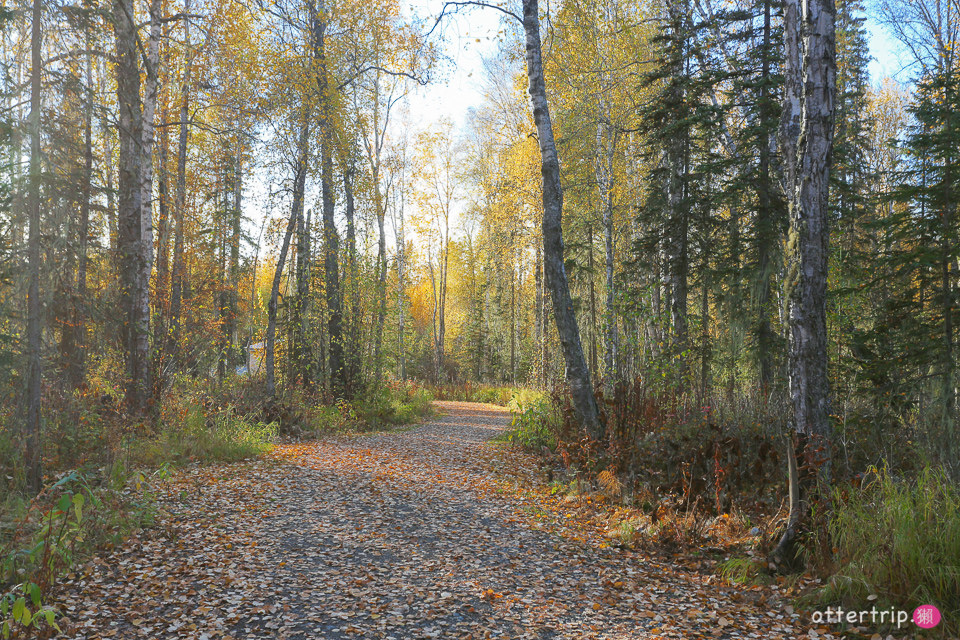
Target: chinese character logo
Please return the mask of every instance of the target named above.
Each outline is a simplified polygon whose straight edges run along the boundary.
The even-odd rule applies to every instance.
[[[937,607],[930,605],[921,605],[914,610],[913,619],[914,623],[918,626],[925,629],[930,629],[936,627],[939,623],[941,619],[941,615]]]

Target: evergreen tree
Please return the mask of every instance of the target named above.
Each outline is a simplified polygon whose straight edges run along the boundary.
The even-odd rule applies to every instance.
[[[665,17],[652,41],[659,51],[654,67],[643,76],[643,87],[653,95],[640,109],[641,132],[645,138],[644,159],[652,167],[646,199],[639,208],[638,226],[644,231],[635,248],[639,264],[647,268],[655,262],[663,264],[670,329],[670,347],[683,376],[691,340],[689,309],[691,264],[700,264],[701,286],[708,281],[715,223],[712,215],[717,204],[719,177],[723,167],[720,149],[722,110],[708,99],[723,77],[713,49],[703,44],[712,26],[709,21],[694,19],[688,0],[667,3]]]
[[[749,329],[760,385],[767,389],[772,383],[779,354],[783,353],[782,341],[777,339],[779,332],[774,326],[777,316],[773,301],[773,276],[780,268],[782,260],[779,249],[786,224],[786,206],[776,173],[776,133],[780,122],[782,81],[782,29],[776,23],[775,7],[772,0],[755,0],[745,11],[725,14],[733,42],[741,46],[736,59],[731,61],[730,83],[743,125],[735,130],[736,157],[731,158],[731,176],[726,185],[724,200],[729,210],[728,254],[725,261],[731,285],[725,296],[731,327],[742,323],[744,298],[748,295],[750,300]],[[744,277],[750,286],[747,292],[741,291],[740,284]],[[746,256],[746,263],[741,264],[742,256]],[[736,357],[730,366],[736,367]]]
[[[901,249],[891,257],[899,274],[896,305],[912,311],[902,341],[913,346],[904,354],[909,357],[918,381],[928,379],[938,381],[933,387],[923,385],[938,409],[933,420],[944,427],[940,450],[948,460],[957,446],[955,434],[956,404],[955,380],[956,376],[955,333],[957,319],[956,264],[960,254],[958,243],[957,216],[960,199],[960,168],[957,163],[960,152],[960,75],[955,68],[945,67],[931,72],[919,82],[915,104],[910,108],[915,121],[907,141],[908,167],[904,173],[902,185],[894,194],[894,200],[901,205],[887,223],[895,229]]]

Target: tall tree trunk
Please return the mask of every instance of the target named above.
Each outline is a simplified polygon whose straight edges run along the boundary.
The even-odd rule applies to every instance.
[[[619,340],[615,302],[614,264],[615,256],[613,212],[613,182],[614,160],[617,140],[615,133],[611,132],[606,160],[607,165],[604,170],[603,191],[603,213],[602,222],[604,230],[606,298],[605,305],[605,317],[606,349],[604,358],[606,383],[612,388],[619,376],[618,363]]]
[[[510,305],[510,380],[511,384],[515,384],[516,378],[516,336],[517,332],[516,311],[516,291],[517,289],[516,276],[517,267],[511,263],[510,276],[510,290],[511,294]]]
[[[125,314],[125,343],[128,384],[126,392],[126,407],[135,415],[146,412],[150,385],[149,358],[149,284],[145,277],[148,273],[148,253],[145,247],[142,178],[143,113],[140,95],[140,70],[133,0],[114,0],[114,27],[117,51],[117,93],[119,110],[118,127],[119,131],[118,240],[121,264],[121,297]]]
[[[313,56],[319,67],[316,79],[320,106],[319,118],[321,139],[321,183],[324,241],[324,273],[325,299],[327,307],[328,357],[331,393],[336,398],[341,398],[353,391],[348,388],[344,363],[343,327],[339,271],[339,237],[334,218],[335,210],[332,157],[334,144],[331,100],[325,46],[325,35],[327,26],[324,1],[320,0],[312,10]]]
[[[354,167],[349,162],[343,171],[346,229],[346,257],[345,280],[340,287],[346,290],[346,330],[344,356],[345,378],[347,388],[353,388],[360,376],[361,366],[361,332],[362,315],[360,311],[360,285],[357,267],[356,230],[355,221],[355,206],[353,186]]]
[[[833,0],[807,0],[803,6],[804,37],[802,79],[801,128],[797,143],[796,182],[793,186],[789,212],[790,227],[786,251],[788,263],[786,286],[789,333],[789,387],[792,409],[791,426],[796,433],[799,447],[809,450],[822,480],[829,480],[829,388],[827,370],[826,302],[828,230],[828,191],[832,149],[836,84],[835,47],[835,10]],[[796,537],[809,509],[808,501],[816,479],[816,475],[791,472],[791,511],[786,529],[773,555],[776,561],[791,563],[796,560]],[[785,41],[789,43],[794,34],[785,33]],[[790,446],[791,457],[797,454],[797,447]]]
[[[669,226],[666,244],[669,296],[674,357],[678,359],[681,371],[685,371],[686,367],[683,354],[689,345],[688,318],[688,245],[689,213],[685,196],[687,179],[685,157],[689,142],[679,135],[678,139],[671,143],[669,163],[670,176],[669,183]]]
[[[757,184],[757,194],[758,202],[756,243],[759,286],[756,333],[761,388],[765,394],[769,389],[773,379],[772,353],[773,349],[773,333],[770,320],[770,303],[772,292],[772,253],[776,237],[776,230],[771,199],[770,144],[765,141],[760,150],[759,166],[760,174]],[[764,11],[761,81],[759,100],[761,104],[760,113],[765,115],[767,108],[767,81],[770,69],[769,42],[771,35],[771,0],[765,0]]]
[[[406,381],[406,370],[404,336],[405,330],[405,239],[404,216],[404,204],[403,195],[400,194],[398,209],[398,222],[396,230],[398,284],[397,294],[398,316],[398,354],[400,379]]]
[[[288,349],[290,369],[292,373],[291,383],[299,382],[309,386],[312,378],[310,369],[312,360],[307,337],[307,305],[310,293],[310,256],[311,252],[310,237],[306,224],[304,200],[305,194],[305,179],[295,180],[293,198],[294,210],[292,214],[296,217],[296,233],[297,237],[295,277],[296,291],[291,310],[291,321],[292,341]],[[298,149],[298,163],[304,164],[297,167],[297,177],[302,172],[306,176],[308,159],[306,146],[309,138],[301,137]],[[304,128],[308,131],[308,124],[303,124]]]
[[[801,129],[801,64],[800,51],[799,0],[783,0],[784,69],[783,100],[780,128],[780,137],[781,159],[783,169],[782,188],[786,201],[792,205],[797,184],[797,146]]]
[[[176,185],[174,203],[174,241],[172,267],[169,346],[166,350],[175,360],[180,344],[182,303],[186,278],[186,267],[184,251],[185,233],[186,185],[186,169],[189,134],[189,99],[193,54],[190,27],[190,0],[184,0],[184,32],[186,59],[181,86]]]
[[[535,324],[534,345],[536,356],[536,363],[535,381],[538,388],[545,388],[546,371],[543,356],[543,346],[545,338],[544,324],[545,318],[543,302],[544,298],[544,291],[542,273],[542,248],[538,243],[535,247],[534,275],[535,281],[534,320]]]
[[[92,189],[93,156],[92,141],[93,96],[91,52],[85,55],[85,78],[87,95],[84,107],[84,163],[80,196],[80,216],[75,297],[72,306],[73,315],[70,330],[73,334],[73,348],[69,356],[67,375],[70,386],[77,387],[83,381],[85,373],[87,338],[86,324],[87,294],[88,243]],[[90,32],[88,26],[85,39],[87,48],[91,48]]]
[[[294,199],[288,224],[285,232],[272,283],[270,297],[268,304],[268,319],[265,352],[266,380],[266,392],[269,398],[276,398],[275,352],[277,312],[280,284],[293,233],[302,214],[302,200],[306,176],[309,135],[309,117],[304,117],[299,136],[293,189]]]
[[[379,194],[379,161],[375,167],[373,183],[376,190],[375,195],[376,201],[378,232],[378,255],[377,260],[378,268],[377,293],[377,314],[374,337],[374,376],[373,381],[374,385],[379,385],[382,378],[382,340],[386,314],[387,257],[386,250],[385,220],[386,214],[386,197]]]
[[[598,330],[596,297],[593,227],[592,220],[587,227],[588,266],[589,278],[589,295],[590,313],[589,360],[590,370],[595,373],[598,369]]]
[[[449,202],[447,208],[444,219],[445,226],[443,232],[442,261],[440,267],[440,275],[438,307],[437,359],[437,369],[438,381],[444,381],[446,313],[446,306],[449,260],[450,243],[449,226]]]
[[[31,109],[29,119],[30,150],[28,212],[29,219],[28,248],[27,337],[26,390],[27,410],[24,439],[25,445],[26,479],[29,492],[34,495],[40,492],[42,485],[41,450],[41,409],[42,379],[41,356],[42,339],[41,330],[41,304],[39,292],[39,279],[41,260],[40,243],[41,169],[40,120],[41,112],[42,48],[42,0],[34,0],[32,11],[31,42]]]
[[[153,384],[154,403],[159,403],[163,390],[163,382],[166,376],[168,342],[167,337],[169,313],[170,259],[170,232],[171,224],[168,163],[169,155],[169,127],[164,126],[161,132],[158,162],[158,204],[156,269],[155,292],[156,321],[155,334],[157,338],[154,349]],[[167,122],[168,112],[165,99],[160,121]]]
[[[150,26],[147,55],[143,105],[141,160],[141,206],[142,230],[141,234],[142,252],[141,269],[145,272],[140,276],[147,284],[147,293],[149,293],[149,284],[154,257],[154,244],[152,216],[153,202],[153,151],[155,139],[155,119],[159,88],[159,47],[161,38],[162,18],[162,0],[151,0],[149,7],[150,19]]]
[[[242,213],[243,169],[242,146],[238,140],[234,163],[232,215],[231,221],[232,225],[230,244],[230,263],[229,267],[230,281],[228,308],[228,328],[227,343],[229,359],[228,364],[234,366],[236,362],[239,314],[240,260],[243,217]]]
[[[110,249],[109,262],[111,269],[116,270],[119,252],[118,247],[118,226],[114,199],[115,193],[113,176],[114,168],[113,146],[110,132],[111,126],[105,109],[100,118],[100,128],[102,132],[102,149],[104,158],[103,167],[107,205],[106,214],[107,218],[109,249]],[[102,58],[98,66],[101,83],[106,77],[106,64]]]
[[[541,154],[543,187],[543,215],[542,230],[544,246],[544,262],[546,286],[550,291],[554,309],[554,317],[565,360],[567,381],[571,391],[573,405],[582,429],[598,440],[603,435],[589,370],[586,364],[564,265],[564,248],[562,230],[562,192],[560,180],[560,165],[555,143],[544,81],[537,0],[523,0],[523,19],[525,34],[526,64],[531,100]]]

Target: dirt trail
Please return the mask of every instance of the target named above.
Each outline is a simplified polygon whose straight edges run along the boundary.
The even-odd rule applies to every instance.
[[[412,430],[281,447],[275,459],[188,471],[166,487],[163,501],[170,514],[162,517],[160,526],[85,567],[61,589],[59,600],[73,626],[67,636],[77,638],[475,638],[794,638],[800,634],[799,621],[756,593],[705,583],[702,575],[605,544],[601,536],[585,534],[577,540],[537,518],[536,500],[528,502],[505,481],[500,469],[529,469],[533,460],[489,441],[509,425],[509,413],[489,405],[438,401],[441,416]]]

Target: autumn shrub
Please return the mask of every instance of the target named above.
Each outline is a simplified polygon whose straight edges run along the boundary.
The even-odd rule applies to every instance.
[[[782,454],[783,406],[722,396],[705,399],[671,389],[648,386],[639,380],[629,384],[619,385],[608,394],[598,391],[597,398],[604,430],[604,437],[597,441],[581,431],[567,396],[559,392],[554,394],[554,404],[560,408],[560,419],[554,422],[557,450],[566,465],[574,467],[595,478],[604,472],[615,474],[623,484],[625,493],[630,495],[640,488],[655,501],[664,500],[686,511],[693,506],[712,515],[728,513],[736,506],[759,512],[775,512],[783,477]]]
[[[823,603],[865,604],[874,596],[881,603],[912,611],[921,604],[934,604],[944,615],[944,633],[960,631],[960,524],[960,490],[942,469],[927,466],[913,478],[898,477],[887,469],[871,469],[860,484],[834,489],[832,507],[827,515],[828,539],[813,541],[811,556],[822,560],[818,570],[831,576],[816,596]]]

